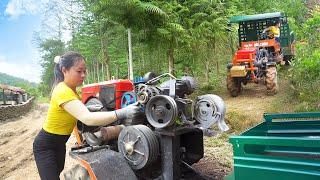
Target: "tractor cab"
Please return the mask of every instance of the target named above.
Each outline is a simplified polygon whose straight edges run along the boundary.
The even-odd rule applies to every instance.
[[[230,18],[228,26],[231,26],[236,23],[238,24],[238,35],[239,49],[250,49],[259,47],[267,49],[271,53],[278,53],[282,55],[284,61],[289,61],[294,55],[294,46],[293,48],[294,40],[294,35],[289,26],[287,18],[283,13],[279,12],[269,13],[252,15],[234,16]],[[276,42],[274,38],[270,37],[263,33],[263,29],[264,30],[269,27],[274,25],[274,23],[279,21],[281,25],[280,28],[280,43]],[[277,63],[283,59],[276,59]]]

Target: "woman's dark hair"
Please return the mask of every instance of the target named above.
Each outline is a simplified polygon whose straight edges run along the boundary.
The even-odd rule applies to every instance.
[[[84,60],[83,56],[79,53],[71,51],[67,52],[60,57],[59,62],[55,64],[54,71],[54,82],[53,87],[64,80],[64,75],[62,71],[62,69],[63,67],[68,70],[74,65],[77,61]]]
[[[276,25],[280,23],[281,23],[280,19],[276,19],[278,20],[275,20],[273,25],[275,26]]]

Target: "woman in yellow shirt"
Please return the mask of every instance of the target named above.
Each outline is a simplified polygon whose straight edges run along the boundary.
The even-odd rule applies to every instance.
[[[275,38],[276,41],[280,43],[280,21],[278,20],[276,21],[275,21],[273,26],[268,27],[265,29],[264,29],[262,33],[264,33],[268,32],[268,36],[272,38]]]
[[[135,105],[131,105],[119,110],[107,112],[90,112],[81,101],[76,91],[76,87],[81,86],[86,75],[86,70],[84,58],[78,52],[66,52],[63,56],[55,58],[55,66],[54,71],[55,79],[54,88],[52,92],[48,113],[42,129],[36,137],[33,144],[33,150],[40,177],[43,180],[57,180],[64,167],[66,148],[65,144],[78,120],[89,126],[102,126],[107,125],[117,120],[131,118],[140,114],[141,112],[139,107]]]

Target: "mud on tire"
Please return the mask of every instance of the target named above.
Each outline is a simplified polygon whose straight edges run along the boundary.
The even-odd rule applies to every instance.
[[[239,96],[237,95],[241,92],[242,88],[241,86],[241,82],[236,81],[234,78],[232,78],[230,73],[228,73],[227,76],[227,88],[231,96],[234,97]]]
[[[272,95],[276,94],[278,89],[277,78],[277,70],[275,66],[269,66],[271,67],[267,67],[266,72],[266,83],[267,91],[267,95]]]

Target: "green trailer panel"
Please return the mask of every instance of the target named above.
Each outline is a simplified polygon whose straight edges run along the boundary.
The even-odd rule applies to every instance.
[[[307,180],[320,180],[320,112],[316,112],[314,113],[277,114],[264,114],[264,122],[246,131],[238,136],[231,136],[229,140],[233,146],[234,160],[234,172],[225,178],[231,180],[248,180],[252,179],[267,180],[273,179],[290,180],[300,179]]]

